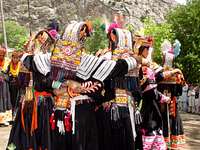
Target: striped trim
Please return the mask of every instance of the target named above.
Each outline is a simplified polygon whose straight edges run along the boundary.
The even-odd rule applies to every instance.
[[[25,53],[24,53],[20,60],[22,62],[23,64],[23,62],[26,58],[26,57],[30,55],[31,54]]]
[[[37,54],[36,53],[33,59],[37,69],[40,73],[46,76],[46,74],[50,72],[51,66],[51,60],[50,62],[51,54],[49,53],[44,54],[41,52]]]
[[[105,61],[104,61],[98,69],[93,76],[93,78],[103,82],[109,75],[115,66],[116,64],[116,62],[111,60],[107,60]]]
[[[103,59],[97,57],[92,55],[86,55],[81,58],[81,63],[77,70],[77,77],[82,78],[80,79],[86,80],[90,78],[92,74],[103,61]]]
[[[81,27],[86,23],[84,22],[75,22],[77,21],[73,22],[67,26],[63,35],[63,39],[71,41],[79,41],[79,35]]]
[[[137,67],[137,62],[133,57],[129,57],[124,59],[127,63],[128,65],[128,71],[129,71]]]
[[[131,32],[128,30],[117,28],[113,29],[116,31],[118,39],[118,42],[117,47],[122,48],[122,49],[125,48],[132,49],[132,39]]]

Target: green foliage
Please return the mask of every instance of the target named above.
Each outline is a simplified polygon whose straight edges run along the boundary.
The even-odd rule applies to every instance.
[[[129,23],[130,24],[126,24],[126,29],[130,31],[130,32],[134,32],[135,30],[134,25]]]
[[[13,48],[15,48],[16,50],[20,50],[23,48],[23,44],[26,42],[28,35],[28,29],[27,31],[26,27],[19,25],[17,22],[13,21],[9,21],[9,20],[5,22],[6,30],[7,37],[8,47]],[[2,32],[0,35],[0,42],[3,43],[4,43],[4,40]]]
[[[200,31],[200,10],[199,8],[200,4],[200,0],[189,0],[186,5],[180,6],[168,14],[167,18],[168,22],[172,24],[172,28],[175,34],[175,37],[180,41],[182,45],[181,48],[182,50],[180,55],[178,59],[177,58],[177,63],[181,64],[183,71],[184,74],[188,82],[193,83],[200,83]]]
[[[92,36],[88,37],[85,42],[85,47],[87,52],[93,54],[95,54],[99,49],[103,49],[107,47],[108,47],[108,40],[105,30],[105,26],[102,22],[100,18],[96,18],[98,19],[94,19],[92,22],[94,33],[93,31]]]
[[[174,34],[171,29],[171,24],[165,23],[159,24],[155,23],[152,19],[149,18],[145,18],[147,19],[144,19],[144,34],[148,36],[153,36],[154,38],[154,45],[153,60],[157,62],[157,63],[161,63],[162,62],[161,51],[161,44],[163,43],[164,39],[169,39],[167,40],[172,41],[174,38]]]

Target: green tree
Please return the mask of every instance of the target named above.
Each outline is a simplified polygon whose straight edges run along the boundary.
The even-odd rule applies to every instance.
[[[200,10],[199,8],[200,4],[200,0],[189,0],[188,2],[187,0],[187,5],[182,5],[178,7],[172,11],[168,14],[167,19],[170,24],[172,24],[172,28],[175,34],[175,37],[180,41],[182,45],[181,48],[182,50],[180,55],[177,59],[176,61],[178,65],[182,68],[184,75],[188,82],[193,83],[200,83],[200,31]]]
[[[167,23],[161,23],[159,24],[154,21],[150,18],[145,18],[143,22],[144,22],[144,34],[147,36],[153,36],[154,40],[154,45],[153,60],[157,62],[157,63],[161,63],[162,62],[161,51],[161,45],[165,39],[168,39],[169,41],[173,41],[174,37],[174,33],[173,33],[171,28],[171,24]]]
[[[102,49],[108,47],[108,40],[105,30],[105,26],[106,25],[102,24],[101,18],[97,18],[92,21],[92,23],[94,32],[93,32],[91,36],[86,39],[85,44],[86,51],[92,54],[94,54],[100,49]]]
[[[7,38],[8,43],[8,47],[13,48],[15,48],[17,50],[21,50],[23,48],[23,44],[26,42],[28,35],[28,31],[26,27],[22,26],[19,24],[17,22],[8,20],[8,21],[5,22]],[[4,41],[3,37],[4,39],[2,32],[0,35],[0,42],[3,43]]]

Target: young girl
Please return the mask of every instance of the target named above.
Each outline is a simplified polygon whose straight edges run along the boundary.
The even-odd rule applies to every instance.
[[[14,118],[15,114],[15,113],[18,106],[19,100],[19,85],[18,76],[20,69],[21,63],[20,63],[18,54],[15,50],[12,54],[12,58],[10,64],[9,64],[7,72],[9,76],[9,85],[10,95],[12,106],[12,112]]]

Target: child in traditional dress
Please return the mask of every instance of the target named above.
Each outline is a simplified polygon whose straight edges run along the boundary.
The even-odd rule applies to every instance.
[[[14,51],[12,54],[12,58],[10,64],[9,64],[7,72],[9,76],[9,85],[10,95],[12,107],[12,112],[14,118],[15,114],[15,113],[18,106],[19,100],[19,87],[18,76],[21,64],[19,60],[18,52]]]

